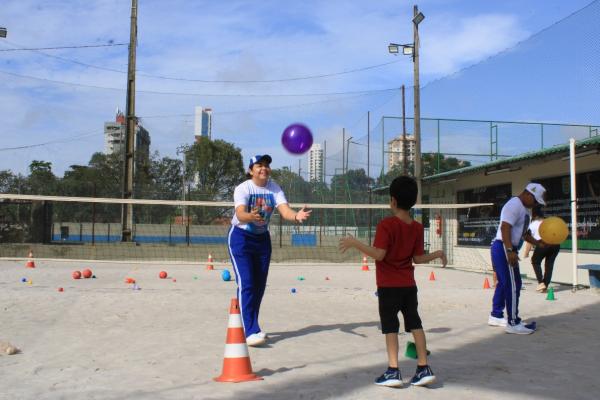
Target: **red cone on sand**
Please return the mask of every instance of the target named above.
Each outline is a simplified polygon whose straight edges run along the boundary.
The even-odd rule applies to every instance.
[[[208,256],[206,268],[208,270],[214,270],[213,259],[212,254],[209,253]]]
[[[484,280],[483,288],[486,289],[490,289],[491,287],[488,279],[487,276]]]
[[[366,256],[363,256],[362,262],[362,266],[361,270],[364,271],[369,271],[369,268],[367,258]]]
[[[431,271],[429,278],[430,281],[434,281],[436,280],[435,275],[433,271]]]

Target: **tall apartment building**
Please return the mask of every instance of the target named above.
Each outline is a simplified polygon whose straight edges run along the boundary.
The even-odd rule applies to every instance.
[[[323,152],[322,148],[320,144],[314,144],[309,151],[308,157],[309,179],[311,181],[315,181],[322,182],[324,177],[323,170]]]
[[[405,155],[403,151],[403,145],[404,141],[402,135],[401,135],[388,142],[387,165],[389,171],[394,165],[403,164]],[[413,135],[406,135],[406,156],[409,163],[414,162],[415,158],[415,139]]]
[[[126,122],[124,114],[117,108],[115,121],[105,122],[104,126],[105,146],[104,153],[108,155],[118,153],[122,153],[125,149],[125,145]],[[142,126],[139,120],[136,122],[134,144],[135,163],[134,168],[138,168],[143,165],[149,163],[150,155],[150,146],[151,142],[149,132]]]
[[[205,108],[198,106],[195,108],[194,131],[195,137],[207,137],[212,140],[212,108]]]

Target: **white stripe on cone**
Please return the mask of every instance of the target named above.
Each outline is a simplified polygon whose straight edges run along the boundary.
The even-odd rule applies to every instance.
[[[244,358],[249,357],[249,354],[246,343],[241,343],[239,344],[226,344],[225,348],[224,357],[225,358]]]
[[[240,314],[230,314],[229,316],[228,327],[231,328],[241,328],[243,327],[241,318]]]

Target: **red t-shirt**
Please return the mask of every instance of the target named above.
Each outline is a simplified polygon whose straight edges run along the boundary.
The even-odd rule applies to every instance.
[[[383,260],[376,262],[376,283],[378,287],[406,287],[417,286],[414,277],[414,266],[411,259],[415,255],[424,255],[424,232],[423,225],[415,221],[408,224],[396,217],[392,216],[381,220],[377,227],[373,246],[377,248],[386,250],[386,254]]]

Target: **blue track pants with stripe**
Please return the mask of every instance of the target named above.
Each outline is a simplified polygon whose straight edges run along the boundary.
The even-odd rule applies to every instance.
[[[506,309],[508,323],[511,325],[519,324],[521,320],[518,315],[519,298],[522,285],[519,266],[513,267],[509,266],[507,256],[504,248],[503,241],[496,240],[492,243],[491,250],[492,265],[494,266],[498,281],[495,290],[493,298],[493,303],[491,315],[497,318],[504,318],[503,310]]]
[[[245,333],[246,337],[261,331],[258,321],[260,306],[265,291],[272,249],[269,231],[258,235],[233,226],[229,232],[228,241],[229,252],[238,285],[237,294]]]

